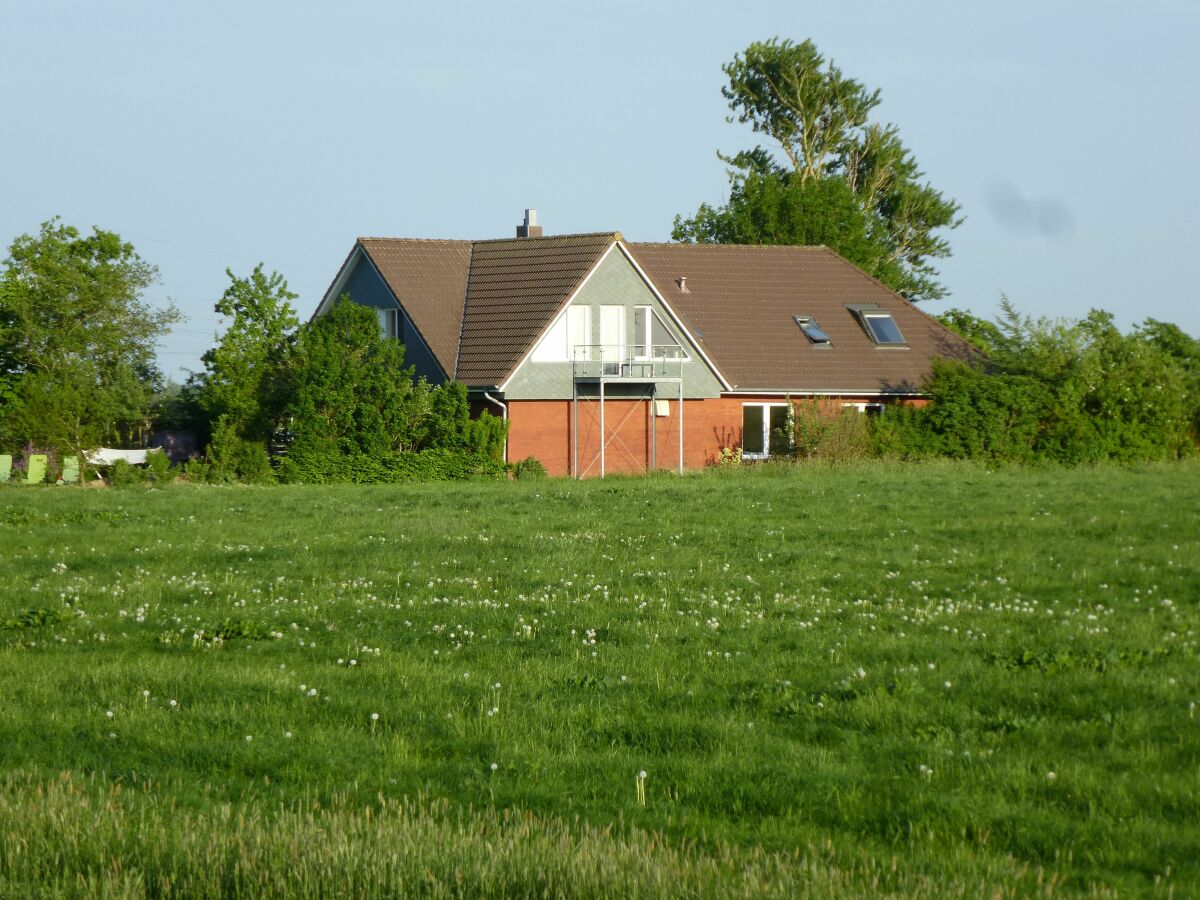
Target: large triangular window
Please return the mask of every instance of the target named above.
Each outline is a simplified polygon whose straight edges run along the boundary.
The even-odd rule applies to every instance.
[[[635,306],[634,311],[634,357],[640,359],[660,358],[677,359],[686,359],[687,355],[678,339],[654,309],[648,306]]]

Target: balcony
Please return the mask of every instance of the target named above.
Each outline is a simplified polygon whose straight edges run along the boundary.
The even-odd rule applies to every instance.
[[[636,345],[627,347],[612,345],[575,345],[572,360],[574,381],[593,382],[623,381],[628,382],[655,382],[680,380],[682,376],[682,364],[688,358],[682,347],[673,344],[669,345]]]

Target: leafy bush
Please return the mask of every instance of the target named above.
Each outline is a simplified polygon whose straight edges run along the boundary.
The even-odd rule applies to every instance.
[[[873,452],[867,417],[850,406],[834,410],[816,400],[792,403],[789,417],[792,421],[792,443],[794,455],[799,459],[831,461],[841,461],[866,458]]]
[[[958,361],[935,361],[928,389],[930,405],[907,414],[905,425],[915,425],[925,432],[920,437],[909,433],[919,451],[913,455],[929,455],[986,460],[1032,461],[1038,457],[1042,424],[1052,404],[1052,396],[1037,380],[1027,376],[991,375]],[[890,410],[882,419],[893,417]]]
[[[195,484],[206,483],[209,479],[210,465],[206,462],[199,459],[190,459],[183,465],[183,474],[187,481]]]
[[[935,362],[926,390],[931,402],[926,408],[887,416],[872,429],[875,448],[879,454],[909,458],[930,455],[998,461],[1048,461],[1068,463],[1173,459],[1194,452],[1200,416],[1200,344],[1174,327],[1148,320],[1141,330],[1122,335],[1107,312],[1094,311],[1080,321],[1037,319],[1022,316],[1005,300],[1001,319],[994,325],[953,310],[943,318],[950,326],[987,347],[987,363]]]
[[[171,465],[166,453],[157,451],[147,453],[147,472],[149,479],[155,483],[164,483],[172,479],[170,472]]]
[[[107,471],[107,481],[111,486],[120,487],[141,483],[145,481],[145,472],[122,459],[118,459],[110,465]]]
[[[336,483],[390,483],[414,481],[448,481],[505,477],[508,471],[503,463],[491,458],[461,450],[432,448],[423,451],[393,453],[376,458],[350,453],[317,455],[313,454],[290,455],[281,461],[278,470],[280,480],[290,483],[329,484]]]
[[[512,470],[514,477],[519,480],[529,479],[531,480],[548,478],[548,474],[543,464],[533,455],[519,461],[513,465]]]
[[[261,443],[242,439],[227,419],[222,418],[213,430],[212,441],[208,449],[209,467],[206,479],[212,483],[225,483],[270,484],[275,482],[275,474],[271,467],[265,446]]]

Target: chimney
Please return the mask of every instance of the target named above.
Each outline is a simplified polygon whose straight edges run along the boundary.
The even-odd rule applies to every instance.
[[[687,280],[687,276],[680,276],[677,280],[678,285],[681,293],[691,293],[686,284]]]
[[[516,226],[516,236],[519,238],[538,238],[543,236],[543,227],[537,224],[537,209],[525,209],[524,224]]]

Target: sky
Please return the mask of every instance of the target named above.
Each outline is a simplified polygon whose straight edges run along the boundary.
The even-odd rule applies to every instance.
[[[1200,34],[1200,5],[1189,0],[1061,2],[771,2],[461,2],[146,0],[0,0],[0,252],[53,215],[86,231],[95,226],[119,233],[160,270],[160,282],[145,294],[151,304],[175,303],[188,318],[160,345],[160,367],[179,381],[196,369],[222,324],[212,309],[233,274],[247,275],[259,261],[288,278],[302,320],[310,316],[358,236],[480,239],[513,235],[526,207],[536,207],[547,234],[615,230],[636,241],[668,241],[674,217],[727,198],[728,180],[716,151],[732,153],[760,142],[747,126],[727,122],[721,66],[755,40],[808,38],[847,75],[883,92],[876,119],[894,123],[932,185],[961,204],[965,223],[947,234],[954,254],[938,266],[951,297],[922,305],[934,314],[954,306],[992,318],[1003,295],[1029,315],[1076,318],[1104,308],[1125,328],[1152,316],[1200,336],[1200,298],[1188,273],[1200,238],[1200,69],[1191,63]]]

